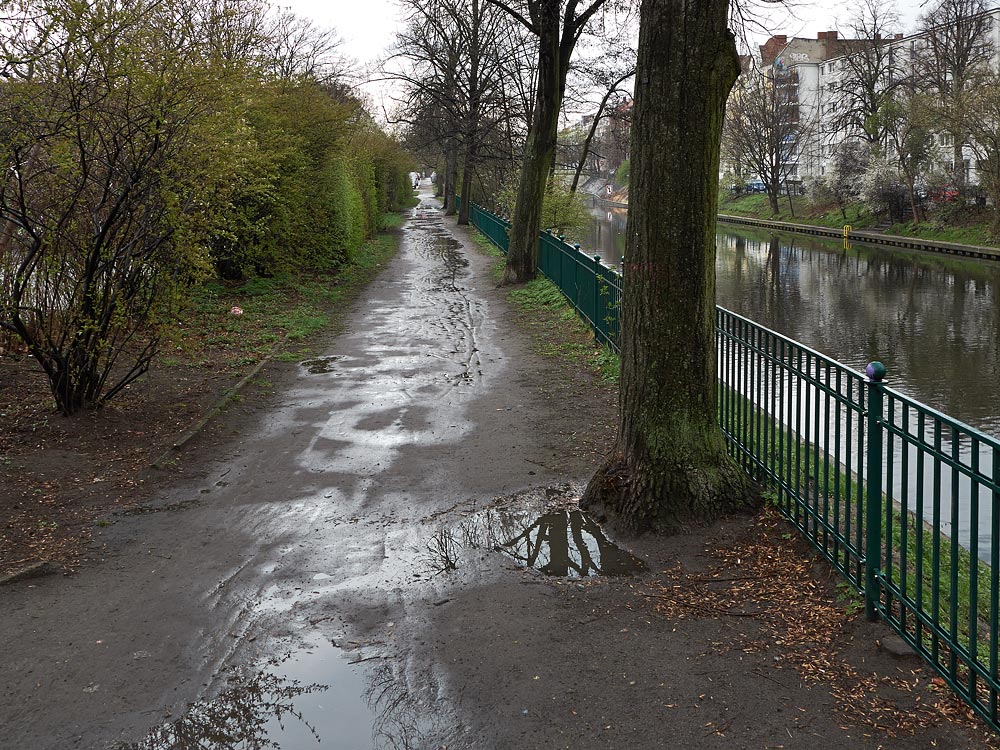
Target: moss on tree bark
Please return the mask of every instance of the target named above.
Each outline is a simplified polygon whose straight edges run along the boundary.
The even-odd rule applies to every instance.
[[[628,531],[673,531],[689,524],[708,522],[730,511],[751,507],[756,501],[748,476],[728,455],[716,415],[715,296],[715,220],[720,142],[726,98],[740,70],[734,39],[727,27],[729,0],[642,0],[631,154],[630,201],[624,274],[619,433],[613,452],[588,485],[583,502]]]

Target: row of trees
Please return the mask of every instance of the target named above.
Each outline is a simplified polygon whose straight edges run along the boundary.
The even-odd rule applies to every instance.
[[[872,211],[891,211],[898,219],[901,205],[909,206],[915,220],[923,218],[923,196],[947,185],[963,199],[970,194],[968,153],[973,154],[981,186],[1000,206],[1000,181],[992,176],[999,156],[995,146],[1000,140],[1000,124],[995,115],[1000,96],[1000,81],[993,42],[993,22],[986,0],[937,0],[919,20],[916,36],[905,47],[892,38],[900,20],[892,3],[875,0],[857,0],[846,33],[856,41],[843,42],[848,53],[837,60],[841,70],[821,96],[820,110],[810,117],[797,98],[796,71],[761,66],[759,61],[742,75],[729,105],[725,143],[727,160],[737,173],[755,174],[764,184],[775,214],[783,187],[795,177],[793,170],[803,161],[829,155],[831,168],[811,187],[820,197],[831,196],[841,205],[862,199]],[[819,149],[834,150],[820,155]]]
[[[551,2],[544,0],[407,0],[408,22],[394,53],[384,65],[385,74],[405,83],[405,93],[395,118],[406,125],[406,144],[427,163],[437,165],[446,213],[459,213],[459,223],[467,223],[468,199],[456,207],[455,195],[491,203],[500,193],[513,192],[510,213],[513,219],[505,283],[522,282],[534,277],[536,261],[535,238],[541,225],[545,196],[556,194],[551,181],[556,157],[558,123],[568,89],[587,89],[603,85],[607,93],[601,107],[602,114],[634,69],[634,47],[627,44],[631,27],[625,20],[630,10],[606,7],[606,0]],[[586,59],[573,57],[580,39],[585,39]]]
[[[345,82],[335,36],[258,0],[20,0],[5,6],[0,97],[0,328],[21,340],[46,373],[59,408],[66,414],[104,402],[148,369],[157,348],[157,322],[190,284],[214,275],[229,279],[293,269],[330,269],[345,261],[375,229],[379,215],[409,197],[409,158],[379,128]]]
[[[622,308],[623,338],[619,435],[614,450],[588,487],[584,501],[631,529],[669,529],[753,503],[747,479],[728,455],[715,416],[714,353],[714,222],[720,140],[726,99],[740,69],[734,35],[729,29],[730,0],[642,0],[635,67],[636,89],[632,129],[630,200],[626,274],[630,280]],[[588,53],[587,74],[600,62],[613,62],[617,69],[591,77],[607,108],[632,72],[632,62],[593,50],[629,35],[628,8],[600,0],[407,0],[411,21],[385,70],[406,83],[408,92],[398,117],[407,124],[407,139],[429,164],[437,164],[447,212],[455,212],[454,196],[461,178],[462,209],[473,199],[490,201],[516,175],[504,284],[534,278],[540,219],[556,166],[558,118],[568,90],[578,45]],[[593,130],[583,140],[593,147]],[[480,36],[489,28],[489,44]]]

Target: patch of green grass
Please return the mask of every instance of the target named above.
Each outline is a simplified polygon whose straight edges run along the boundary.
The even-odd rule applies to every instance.
[[[527,284],[508,291],[508,297],[525,315],[523,319],[532,332],[537,342],[540,353],[549,356],[560,357],[579,365],[588,367],[597,374],[602,384],[615,385],[619,381],[620,363],[618,355],[606,346],[599,346],[595,343],[593,332],[586,323],[582,321],[560,290],[548,279],[540,276]],[[497,281],[502,277],[505,264],[505,254],[484,235],[478,231],[472,236],[477,247],[484,255],[497,259],[492,269],[493,276]]]
[[[326,327],[329,322],[329,316],[312,305],[304,304],[291,309],[277,319],[278,326],[285,331],[289,340],[296,341],[303,339],[309,335]]]
[[[908,223],[892,225],[887,231],[888,234],[919,238],[933,241],[994,247],[998,246],[997,239],[992,233],[990,224],[986,221],[949,225],[939,221],[925,221],[918,224]]]
[[[401,227],[408,217],[402,213],[389,212],[381,215],[379,219],[379,227],[380,231],[385,231],[397,229]],[[415,203],[411,205],[417,205]]]
[[[560,312],[567,311],[573,313],[572,308],[568,305],[562,292],[551,282],[543,277],[538,277],[522,287],[512,290],[509,295],[510,299],[523,309],[542,308],[556,309]]]
[[[163,350],[171,353],[162,362],[169,367],[187,362],[224,370],[242,371],[249,368],[273,351],[279,341],[302,342],[319,331],[329,328],[346,305],[381,269],[397,251],[398,239],[393,233],[376,236],[354,254],[347,264],[333,272],[308,272],[250,279],[236,285],[213,281],[191,289],[187,300],[163,334]],[[301,357],[301,345],[298,352],[278,353],[280,361],[298,361]]]
[[[776,215],[772,212],[768,198],[765,194],[754,194],[734,197],[720,190],[718,206],[718,213],[761,219],[836,228],[842,228],[846,223],[857,229],[872,226],[878,223],[876,217],[866,212],[860,204],[852,204],[846,207],[846,220],[839,207],[826,205],[820,206],[813,205],[803,196],[793,197],[790,208],[788,197],[782,197],[779,201],[779,211]]]
[[[845,581],[841,581],[836,584],[836,598],[837,602],[843,605],[847,614],[853,616],[864,610],[864,599],[855,588]]]

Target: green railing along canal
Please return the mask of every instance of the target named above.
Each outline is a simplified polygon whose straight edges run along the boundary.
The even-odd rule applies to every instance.
[[[901,394],[884,383],[885,368],[873,362],[863,374],[732,312],[716,308],[720,424],[734,455],[774,499],[783,514],[864,598],[867,616],[887,621],[977,713],[999,731],[1000,597],[1000,441]],[[597,341],[617,350],[620,333],[617,316],[624,282],[619,272],[547,232],[540,235],[538,269],[557,286],[593,330]],[[470,221],[503,252],[507,252],[507,221],[473,204]]]

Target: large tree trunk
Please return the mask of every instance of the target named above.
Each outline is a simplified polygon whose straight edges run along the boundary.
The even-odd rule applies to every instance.
[[[728,455],[716,412],[715,285],[715,220],[720,142],[726,98],[740,70],[734,39],[727,27],[729,0],[642,0],[631,155],[630,204],[624,274],[619,432],[613,452],[589,484],[582,502],[627,531],[672,531],[694,522],[705,522],[753,503],[748,477]]]
[[[464,136],[465,148],[463,158],[461,200],[457,224],[468,225],[470,208],[472,200],[472,183],[473,171],[477,154],[480,95],[479,91],[481,8],[479,0],[472,0],[471,6],[469,64],[468,107]]]
[[[457,223],[460,225],[469,225],[469,220],[470,207],[472,200],[472,191],[473,165],[476,154],[475,145],[471,142],[465,153],[462,175],[461,201],[459,206]]]
[[[560,19],[557,0],[546,0],[547,4],[556,4],[555,12],[546,9],[540,16],[538,82],[531,125],[528,134],[510,230],[506,268],[501,285],[528,282],[535,276],[542,208],[547,182],[556,151],[558,120],[566,73],[560,41]]]
[[[444,211],[445,215],[450,216],[456,213],[455,201],[456,191],[457,163],[457,157],[455,153],[454,141],[453,138],[445,156],[445,172],[444,179],[445,183],[444,196]]]
[[[457,203],[459,171],[458,166],[458,156],[456,152],[457,146],[451,150],[448,156],[449,170],[449,176],[448,183],[451,189],[451,201],[447,208],[445,214],[451,216],[457,212]]]

